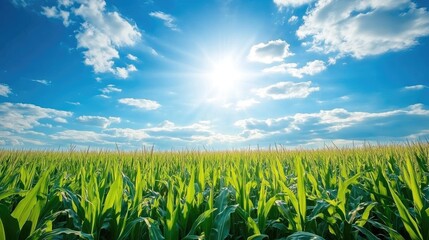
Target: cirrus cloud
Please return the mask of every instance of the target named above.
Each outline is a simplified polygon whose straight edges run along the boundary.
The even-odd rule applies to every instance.
[[[429,87],[424,85],[418,84],[420,85],[416,85],[406,86],[401,90],[406,91],[410,91],[421,90],[429,88]]]
[[[164,23],[164,25],[174,31],[180,31],[180,30],[177,26],[175,22],[176,21],[174,17],[172,15],[165,13],[161,11],[155,11],[157,12],[153,12],[149,13],[149,16],[162,20]]]

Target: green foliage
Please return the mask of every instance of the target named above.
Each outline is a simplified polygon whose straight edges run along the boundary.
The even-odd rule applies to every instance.
[[[288,150],[279,148],[267,151],[200,152],[196,151],[172,152],[155,152],[151,149],[138,152],[66,152],[0,151],[0,239],[168,239],[251,239],[421,239],[429,239],[429,150],[429,144],[416,143],[405,146],[369,146],[359,149]]]

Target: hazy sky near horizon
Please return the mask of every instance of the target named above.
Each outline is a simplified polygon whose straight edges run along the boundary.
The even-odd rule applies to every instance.
[[[181,149],[188,148],[227,149],[278,144],[289,147],[316,147],[332,143],[337,145],[358,144],[365,142],[394,142],[429,138],[429,2],[422,0],[171,0],[132,0],[128,1],[80,0],[6,0],[0,3],[0,148],[50,149],[67,148],[71,145],[79,147],[135,149],[153,145],[158,149]]]

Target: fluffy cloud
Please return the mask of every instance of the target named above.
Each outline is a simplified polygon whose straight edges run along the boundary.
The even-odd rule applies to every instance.
[[[112,84],[108,84],[105,88],[100,89],[100,90],[104,95],[109,94],[115,92],[122,92],[122,89],[115,87],[116,86]]]
[[[119,123],[121,122],[121,118],[117,117],[107,117],[109,118],[98,116],[80,116],[76,119],[80,122],[89,125],[94,125],[99,127],[106,128],[110,126],[111,124],[115,123]]]
[[[1,138],[0,141],[0,145],[15,146],[19,146],[30,145],[41,146],[46,144],[46,143],[35,139],[26,137],[20,136],[15,132],[7,131],[1,131],[0,129],[0,134]],[[40,133],[33,132],[37,134],[34,135],[42,134]]]
[[[350,55],[356,58],[362,58],[368,56],[381,54],[391,51],[399,51],[410,47],[418,43],[417,38],[429,35],[429,14],[426,8],[418,8],[414,3],[409,0],[388,0],[384,1],[362,0],[319,0],[315,6],[303,17],[304,23],[297,31],[297,34],[300,39],[309,39],[310,41],[306,43],[312,50],[327,53],[335,53],[341,56]]]
[[[412,85],[410,86],[406,86],[402,89],[405,91],[421,90],[424,89],[429,88],[428,86],[422,85]]]
[[[85,64],[93,66],[95,73],[111,72],[122,78],[126,78],[128,76],[127,69],[123,68],[113,68],[114,63],[113,59],[119,58],[119,56],[117,48],[125,46],[132,46],[140,39],[141,35],[136,26],[132,25],[124,19],[116,12],[105,12],[104,7],[106,2],[93,0],[89,2],[98,4],[82,4],[79,8],[75,10],[75,14],[81,16],[85,21],[82,25],[80,30],[76,37],[78,41],[78,47],[87,49],[84,52],[85,60]]]
[[[53,119],[55,122],[62,123],[68,123],[67,119],[61,117],[57,117]]]
[[[138,70],[137,69],[134,65],[131,64],[126,67],[128,68],[120,67],[116,67],[116,75],[120,78],[124,79],[128,78],[130,72],[134,72]]]
[[[301,144],[310,142],[316,139],[361,139],[368,140],[379,138],[385,141],[391,139],[398,139],[404,141],[409,136],[421,133],[429,129],[429,110],[425,109],[422,104],[415,104],[404,108],[381,112],[355,112],[340,108],[329,110],[324,110],[314,113],[299,113],[278,118],[258,119],[251,118],[237,121],[235,125],[243,129],[241,136],[251,139],[260,139],[259,144],[264,139],[272,143],[289,141],[291,145]]]
[[[294,63],[283,63],[279,65],[268,68],[266,68],[262,71],[269,73],[288,73],[295,77],[299,78],[303,78],[304,75],[314,75],[325,70],[326,69],[326,65],[323,61],[319,60],[317,60],[310,62],[306,63],[306,65],[300,68],[298,68],[298,64]]]
[[[266,98],[270,98],[276,100],[286,99],[301,98],[305,98],[309,96],[313,92],[319,91],[319,87],[311,87],[311,80],[306,82],[300,82],[296,83],[292,82],[281,82],[262,88],[254,90],[259,97]]]
[[[69,19],[73,16],[76,21],[81,21],[80,28],[76,31],[77,47],[83,49],[84,59],[85,64],[93,67],[95,73],[105,73],[109,72],[114,74],[120,78],[127,78],[130,72],[138,70],[132,64],[125,67],[115,67],[115,59],[119,59],[119,49],[123,47],[129,47],[135,45],[141,38],[141,34],[137,26],[131,23],[123,17],[116,11],[110,12],[106,10],[106,2],[103,0],[58,0],[58,6],[46,7],[42,7],[42,14],[49,18],[62,18],[65,26],[69,25],[71,21]],[[136,56],[129,55],[128,59],[132,60]]]
[[[99,133],[92,131],[70,130],[64,130],[66,131],[59,132],[54,134],[50,136],[52,139],[57,141],[59,140],[63,140],[70,141],[81,144],[81,143],[98,144],[104,145],[107,144],[114,144],[104,139],[106,138],[110,138],[111,137],[107,134]]]
[[[0,84],[0,96],[7,97],[12,93],[11,89],[8,85],[4,84]]]
[[[162,106],[157,102],[152,100],[144,99],[127,98],[123,98],[118,100],[119,102],[120,103],[131,106],[147,110],[153,110],[157,109]]]
[[[144,144],[149,145],[154,145],[158,148],[163,149],[179,148],[193,147],[197,144],[205,145],[208,144],[220,144],[231,143],[243,140],[241,136],[226,135],[214,132],[212,124],[208,121],[202,121],[188,125],[177,125],[170,121],[164,121],[158,125],[151,127],[138,129],[124,128],[106,128],[99,131],[65,130],[51,135],[50,138],[56,141],[56,145],[61,140],[66,146],[71,142],[75,144],[80,144],[84,143],[104,148],[115,147],[117,142],[119,146],[135,149],[140,147]]]
[[[177,26],[175,22],[175,18],[171,15],[163,12],[161,11],[155,11],[157,12],[153,12],[149,13],[150,16],[161,20],[164,22],[164,25],[174,31],[180,31],[180,30]]]
[[[277,40],[270,41],[267,43],[260,43],[255,45],[251,47],[248,57],[249,60],[252,61],[270,64],[274,62],[282,62],[284,58],[294,55],[289,49],[289,44],[285,41],[279,39]]]
[[[115,138],[121,138],[125,139],[129,141],[141,141],[145,139],[150,137],[146,132],[146,130],[144,129],[140,129],[122,128],[111,128],[104,131],[104,132],[114,137]]]
[[[280,10],[281,9],[284,7],[296,7],[313,2],[315,0],[274,0],[274,2]]]
[[[49,18],[55,18],[62,19],[63,21],[64,26],[68,27],[69,26],[71,22],[69,18],[70,18],[70,12],[58,9],[57,7],[53,6],[51,7],[42,7],[42,14]]]
[[[127,54],[127,57],[129,60],[136,61],[139,59],[137,57],[131,54]]]
[[[69,7],[73,5],[74,0],[58,0],[58,3],[60,6]]]
[[[47,119],[66,118],[72,116],[72,113],[67,111],[62,111],[48,108],[44,108],[31,104],[15,103],[11,103],[8,102],[0,104],[0,128],[6,129],[13,130],[17,132],[21,132],[28,129],[31,129],[36,126],[42,126],[39,120]]]

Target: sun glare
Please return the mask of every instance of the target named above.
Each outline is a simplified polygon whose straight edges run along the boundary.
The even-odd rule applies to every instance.
[[[206,81],[207,79],[210,90],[217,94],[224,94],[226,95],[238,88],[240,83],[243,79],[244,74],[240,67],[239,62],[229,57],[225,57],[217,60],[211,63],[207,72]]]

